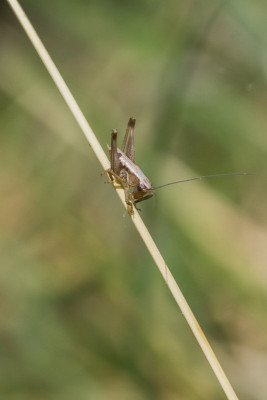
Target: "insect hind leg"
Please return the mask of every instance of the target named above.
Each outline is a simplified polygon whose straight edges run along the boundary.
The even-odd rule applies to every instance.
[[[134,201],[134,204],[147,200],[152,197],[153,197],[154,193],[149,193],[151,194],[148,194],[141,198]]]
[[[128,123],[122,146],[122,151],[133,163],[135,159],[134,140],[134,131],[136,119],[132,117],[131,117],[128,122]]]
[[[111,168],[110,168],[115,174],[119,175],[120,170],[119,169],[119,157],[117,149],[117,137],[118,131],[115,129],[113,129],[111,133],[111,146],[110,150]]]

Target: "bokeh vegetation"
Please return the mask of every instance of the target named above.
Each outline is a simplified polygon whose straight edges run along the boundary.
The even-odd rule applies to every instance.
[[[103,146],[110,142],[110,128],[117,128],[122,138],[129,116],[136,116],[136,161],[155,185],[197,175],[232,172],[260,172],[260,176],[221,179],[169,187],[158,191],[157,199],[142,203],[142,216],[213,346],[233,385],[242,399],[266,399],[267,343],[267,278],[266,158],[267,148],[267,3],[260,1],[135,1],[45,1],[23,0],[22,4],[78,101]],[[1,318],[0,398],[8,400],[112,399],[123,400],[223,399],[224,395],[184,320],[110,185],[106,185],[99,164],[10,9],[3,0],[0,7],[0,150],[0,278]]]

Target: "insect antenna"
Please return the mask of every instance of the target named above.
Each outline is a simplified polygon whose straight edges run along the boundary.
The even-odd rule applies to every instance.
[[[172,182],[155,187],[152,188],[152,190],[154,190],[162,188],[166,186],[192,181],[205,179],[221,177],[238,176],[256,176],[259,174],[255,173],[227,173],[225,174],[216,174],[200,176],[187,179],[184,179]]]

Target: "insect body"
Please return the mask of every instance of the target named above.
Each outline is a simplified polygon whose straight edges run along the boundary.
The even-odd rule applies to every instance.
[[[133,214],[133,205],[139,202],[149,199],[154,195],[153,188],[150,181],[135,163],[134,146],[134,136],[135,118],[130,118],[127,127],[121,150],[117,147],[117,130],[112,130],[111,135],[111,147],[108,146],[111,162],[111,167],[107,171],[111,179],[112,180],[116,180],[123,186],[125,194],[125,200],[128,206],[128,210],[130,214]]]
[[[151,183],[138,166],[135,164],[134,137],[135,118],[130,118],[127,127],[121,150],[117,146],[117,130],[112,130],[111,135],[111,147],[107,146],[110,154],[111,166],[106,172],[109,174],[111,181],[117,181],[123,187],[125,195],[125,200],[127,204],[129,214],[133,215],[133,206],[142,201],[149,199],[155,194],[154,190],[170,185],[209,178],[232,176],[257,175],[252,173],[235,173],[217,174],[194,177],[195,178],[184,179],[162,185],[161,186],[153,187]]]

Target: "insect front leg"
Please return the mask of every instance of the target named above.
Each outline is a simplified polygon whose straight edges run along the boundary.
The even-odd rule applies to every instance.
[[[127,205],[127,208],[129,215],[133,215],[133,203],[130,199],[130,197],[129,186],[127,185],[125,186],[124,187],[125,201]]]
[[[130,200],[131,195],[130,194],[130,187],[126,182],[125,184],[124,180],[110,169],[106,171],[109,175],[111,180],[114,181],[114,178],[119,182],[122,187],[124,191],[125,199],[126,205],[127,203],[127,208],[129,215],[132,215],[133,213],[133,201]]]

